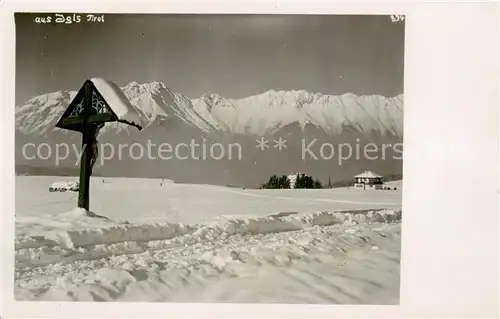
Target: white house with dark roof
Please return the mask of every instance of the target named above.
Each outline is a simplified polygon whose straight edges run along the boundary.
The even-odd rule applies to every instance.
[[[362,173],[355,176],[354,179],[354,188],[359,189],[382,189],[383,187],[383,177],[380,175],[372,171],[368,170]]]

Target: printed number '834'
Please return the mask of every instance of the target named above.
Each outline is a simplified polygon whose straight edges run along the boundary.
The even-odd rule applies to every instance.
[[[391,21],[394,22],[401,22],[405,20],[405,16],[403,15],[391,15]]]

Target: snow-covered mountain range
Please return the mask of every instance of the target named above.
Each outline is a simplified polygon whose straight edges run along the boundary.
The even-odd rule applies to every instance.
[[[154,82],[142,84],[131,82],[122,89],[142,118],[144,126],[160,125],[168,119],[174,119],[195,127],[206,133],[215,132],[258,135],[271,134],[292,123],[298,123],[302,128],[307,124],[311,124],[323,130],[328,134],[336,135],[341,134],[344,128],[349,127],[363,133],[375,132],[385,135],[401,136],[403,128],[403,94],[389,98],[377,95],[359,96],[350,93],[336,96],[308,92],[303,90],[287,91],[278,91],[270,90],[261,94],[239,99],[229,99],[217,94],[206,94],[199,98],[192,99],[171,90],[161,82]],[[16,125],[19,131],[26,134],[42,134],[52,132],[55,124],[76,94],[76,91],[60,91],[35,97],[16,107]],[[125,125],[107,125],[124,130]]]
[[[139,159],[129,158],[113,158],[95,169],[93,173],[111,176],[147,177],[160,177],[186,182],[245,186],[254,187],[265,181],[272,174],[287,174],[298,171],[313,175],[326,183],[331,178],[332,182],[345,180],[369,168],[383,175],[401,174],[401,160],[394,160],[390,154],[392,148],[378,160],[368,159],[363,155],[352,154],[351,158],[341,163],[337,162],[339,156],[338,149],[331,160],[302,159],[304,142],[319,140],[314,146],[316,154],[331,149],[322,147],[322,143],[340,144],[346,143],[361,149],[363,144],[370,143],[394,145],[403,141],[403,95],[385,97],[376,95],[358,96],[349,93],[337,96],[308,92],[303,90],[287,91],[269,91],[256,95],[239,99],[226,98],[218,94],[206,94],[193,100],[170,89],[161,82],[143,83],[132,82],[121,88],[142,121],[143,131],[122,123],[108,123],[99,134],[99,143],[124,144],[139,143],[145,147],[148,143],[168,143],[174,146],[180,143],[208,141],[207,143],[237,143],[241,145],[241,158],[209,160],[186,159],[153,160],[144,156]],[[55,168],[67,175],[68,169],[78,170],[76,153],[62,161],[54,162],[54,152],[50,158],[27,158],[22,152],[23,146],[29,143],[33,145],[50,144],[54,151],[59,143],[73,144],[73,149],[81,149],[81,133],[56,129],[55,125],[69,105],[79,88],[74,91],[61,91],[38,96],[16,106],[16,165],[18,173],[30,173],[32,167],[37,167],[37,174],[49,168],[52,176]],[[270,142],[266,151],[256,148],[256,139],[265,138]],[[282,137],[286,140],[286,148],[279,151],[274,147],[273,141]]]

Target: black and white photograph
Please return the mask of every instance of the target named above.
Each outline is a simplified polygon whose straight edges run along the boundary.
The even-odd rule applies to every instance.
[[[14,296],[17,301],[89,301],[395,305],[400,303],[400,267],[402,226],[405,15],[142,14],[21,12],[15,13],[15,263]]]
[[[215,0],[117,1],[3,0],[0,5],[0,290],[1,318],[495,318],[499,317],[500,169],[500,33],[499,2],[387,1],[219,1]]]

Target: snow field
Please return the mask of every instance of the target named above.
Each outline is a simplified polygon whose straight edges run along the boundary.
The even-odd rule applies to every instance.
[[[96,213],[73,208],[76,202],[75,194],[47,192],[53,181],[70,180],[74,178],[20,176],[16,178],[15,296],[17,300],[90,301],[223,302],[393,304],[399,303],[399,269],[402,214],[400,192],[361,192],[349,189],[301,190],[247,190],[217,186],[180,184],[169,181],[141,179],[93,179],[91,207]]]
[[[90,210],[115,220],[137,221],[141,223],[157,221],[191,224],[206,223],[227,216],[238,218],[242,216],[261,217],[282,212],[292,212],[305,213],[321,211],[334,211],[360,209],[376,209],[385,208],[396,209],[401,206],[401,191],[378,191],[362,191],[346,188],[310,190],[264,190],[242,189],[219,186],[188,184],[178,184],[168,180],[154,179],[92,177],[90,191]],[[28,217],[38,217],[71,211],[76,206],[77,196],[76,192],[49,193],[48,188],[53,182],[78,180],[75,177],[29,176],[17,176],[16,181],[16,222],[21,222]],[[48,220],[53,218],[42,218]]]

